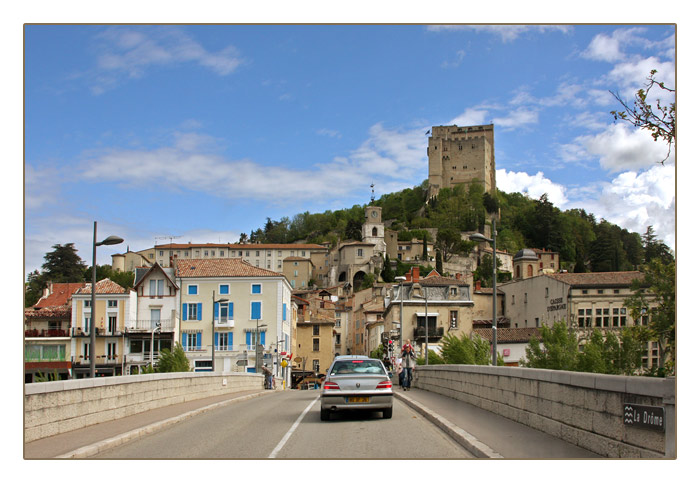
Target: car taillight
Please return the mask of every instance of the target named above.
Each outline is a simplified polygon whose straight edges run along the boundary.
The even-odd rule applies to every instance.
[[[381,382],[377,385],[376,389],[391,389],[392,387],[392,382],[389,380]]]
[[[323,388],[325,390],[339,390],[340,388],[338,384],[334,382],[330,381],[328,381],[324,383]]]

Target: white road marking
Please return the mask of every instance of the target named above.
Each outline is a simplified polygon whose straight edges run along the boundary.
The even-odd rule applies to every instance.
[[[295,422],[268,457],[270,459],[276,458],[277,454],[279,453],[298,426],[303,418],[320,397],[320,394],[310,403],[297,419]]]

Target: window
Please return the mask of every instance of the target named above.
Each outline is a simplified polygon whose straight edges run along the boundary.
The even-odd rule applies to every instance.
[[[320,361],[316,359],[314,359],[312,364],[313,366],[313,371],[315,372],[319,372],[320,370]]]
[[[450,311],[450,329],[454,329],[458,328],[458,311]]]
[[[202,303],[188,303],[190,304],[184,303],[182,309],[183,321],[191,320],[189,321],[198,320],[202,320]]]
[[[108,319],[108,329],[109,333],[113,334],[118,331],[117,330],[117,317],[115,316],[109,316]]]
[[[217,350],[219,351],[232,350],[233,332],[216,332],[215,335],[215,345]]]
[[[222,249],[220,252],[220,257],[224,257],[224,252]]]
[[[116,342],[111,342],[106,344],[107,348],[107,360],[116,360],[117,356],[117,351]]]
[[[262,292],[262,288],[261,284],[252,284],[251,287],[251,293],[254,294],[261,294]]]
[[[91,300],[85,300],[83,305],[84,305],[85,308],[90,308],[91,306]]]
[[[549,290],[546,286],[545,291],[545,298],[549,298]]]
[[[260,255],[260,251],[256,251],[256,255],[254,256],[259,257]]]
[[[182,334],[182,344],[185,351],[190,351],[201,350],[201,332],[197,332],[193,333],[186,333]]]
[[[188,285],[188,295],[197,295],[198,293],[198,285]]]
[[[313,335],[316,336],[320,335],[320,327],[318,324],[314,324],[312,329],[313,331]]]
[[[219,294],[224,295],[228,295],[229,293],[229,285],[227,284],[220,284],[219,287]]]
[[[205,250],[204,252],[204,256],[207,257],[209,253],[208,250]]]
[[[262,318],[262,302],[257,301],[255,302],[251,302],[251,320],[258,320]]]
[[[108,300],[108,308],[116,308],[118,305],[118,301],[116,300]]]
[[[154,280],[149,280],[149,296],[163,296],[164,288],[164,280]]]
[[[316,338],[314,338],[313,341],[313,351],[319,351],[320,349],[320,339]]]
[[[359,248],[357,250],[357,255],[358,257],[362,257],[363,255],[363,249]]]

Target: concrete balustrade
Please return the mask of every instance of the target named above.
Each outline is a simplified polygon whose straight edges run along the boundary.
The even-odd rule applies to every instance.
[[[619,376],[523,368],[460,365],[417,366],[414,381],[416,387],[451,397],[516,421],[606,457],[617,458],[676,458],[676,446],[675,379]],[[665,432],[624,424],[624,404],[663,407],[665,411]]]
[[[264,379],[262,374],[233,373],[164,373],[62,381],[28,384],[24,385],[24,413],[25,443],[103,422],[121,418],[156,408],[203,398],[254,390],[263,390]]]

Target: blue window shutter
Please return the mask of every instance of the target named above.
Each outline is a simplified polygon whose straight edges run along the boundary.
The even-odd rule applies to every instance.
[[[196,342],[197,350],[201,350],[201,332],[198,332],[196,335]]]
[[[182,320],[185,321],[187,320],[187,304],[185,303],[183,303],[182,308]]]
[[[233,350],[233,343],[232,345],[233,339],[233,332],[229,332],[228,335],[228,351]]]
[[[197,303],[197,320],[201,321],[202,319],[202,303]]]
[[[219,319],[220,312],[219,309],[219,303],[217,302],[215,302],[214,307],[214,316],[216,321],[220,320]]]
[[[233,320],[234,319],[233,312],[233,306],[234,306],[233,302],[229,302],[229,307],[228,314],[229,320]]]
[[[283,321],[286,321],[286,318],[287,306],[285,302],[283,305]]]
[[[215,336],[215,340],[214,343],[217,348],[219,347],[219,338],[220,334],[219,333],[215,333],[214,336]]]
[[[187,334],[183,333],[182,336],[182,343],[183,349],[187,350]]]
[[[261,318],[261,302],[252,302],[251,305],[251,318],[252,320],[256,320]]]
[[[260,341],[259,343],[263,346],[265,346],[265,337],[266,333],[267,332],[263,331],[261,332],[260,333]]]
[[[249,346],[251,345],[251,332],[246,332],[246,345]]]

